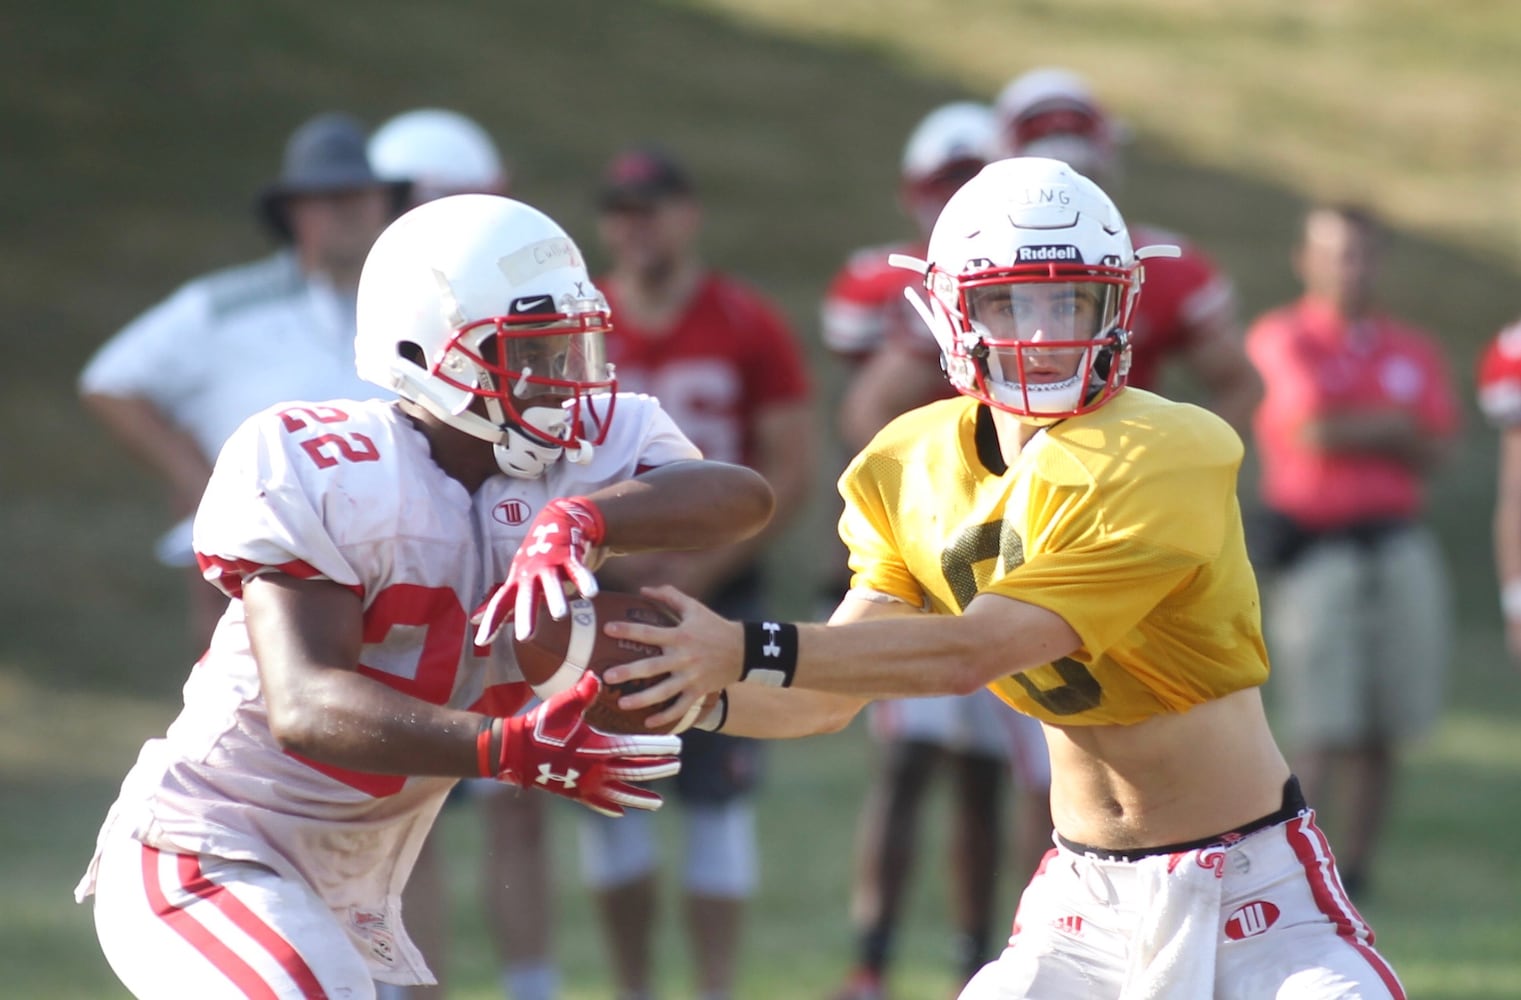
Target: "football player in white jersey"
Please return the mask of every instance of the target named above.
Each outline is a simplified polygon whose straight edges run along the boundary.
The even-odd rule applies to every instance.
[[[395,221],[374,244],[360,279],[356,352],[360,375],[400,395],[400,402],[338,400],[282,403],[246,421],[222,451],[196,519],[197,561],[232,601],[184,689],[184,708],[164,737],[146,742],[103,826],[78,898],[94,893],[98,939],[116,974],[137,997],[374,997],[374,983],[427,984],[433,977],[401,924],[399,899],[415,856],[448,789],[461,777],[485,776],[562,795],[605,813],[658,808],[659,794],[633,784],[677,772],[675,736],[622,736],[594,731],[580,716],[598,688],[592,675],[523,716],[511,717],[530,694],[498,629],[513,615],[524,632],[537,600],[563,615],[567,590],[594,593],[593,569],[605,554],[729,543],[761,529],[773,501],[764,479],[742,467],[704,461],[652,398],[618,393],[601,347],[609,316],[575,245],[552,219],[522,203],[491,195],[459,195],[420,206]]]
[[[711,691],[727,693],[727,730],[758,737],[840,726],[866,698],[992,690],[1010,706],[1040,719],[1050,753],[1055,844],[1022,895],[1006,950],[966,984],[961,1000],[1071,997],[1164,1000],[1403,1000],[1403,989],[1341,885],[1331,852],[1268,726],[1260,692],[1269,667],[1235,488],[1243,444],[1225,420],[1203,409],[1126,386],[1130,326],[1147,261],[1177,248],[1133,246],[1124,220],[1102,189],[1058,160],[1021,156],[991,163],[951,197],[933,230],[926,260],[900,260],[921,274],[928,299],[916,298],[960,396],[904,413],[881,431],[843,474],[840,534],[850,550],[853,585],[828,625],[726,621],[671,587],[656,589],[683,617],[673,629],[609,623],[607,634],[665,648],[662,655],[610,669],[610,684],[669,672],[670,677],[620,700],[625,709],[677,699],[649,722],[680,716]]]

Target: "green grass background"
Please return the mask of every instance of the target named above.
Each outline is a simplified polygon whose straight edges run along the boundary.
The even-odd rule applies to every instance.
[[[1371,201],[1393,224],[1382,289],[1389,306],[1445,338],[1465,398],[1482,341],[1521,310],[1520,6],[1503,0],[1320,0],[1310,5],[1251,0],[690,0],[686,2],[233,2],[20,2],[0,8],[0,303],[0,568],[0,997],[90,998],[122,995],[95,947],[88,911],[69,898],[104,810],[139,744],[171,718],[188,664],[179,578],[152,565],[148,546],[166,521],[157,489],[78,409],[72,380],[89,353],[120,325],[190,276],[264,251],[249,208],[291,127],[315,111],[344,107],[373,123],[407,106],[452,105],[482,120],[513,160],[518,195],[552,212],[595,257],[589,196],[600,163],[622,142],[659,137],[691,161],[707,197],[707,254],[774,293],[812,346],[821,289],[848,250],[905,232],[894,205],[897,155],[913,122],[942,100],[990,97],[1011,74],[1060,62],[1088,74],[1134,133],[1117,199],[1130,218],[1173,225],[1207,248],[1235,275],[1248,316],[1296,292],[1285,258],[1305,197],[1354,196]],[[1503,658],[1488,546],[1495,440],[1470,407],[1468,431],[1433,493],[1434,517],[1456,572],[1459,636],[1449,713],[1404,772],[1370,918],[1415,997],[1521,997],[1521,724],[1521,679]],[[845,906],[850,831],[871,749],[858,726],[838,736],[775,747],[760,807],[765,875],[746,940],[741,998],[822,997],[849,962]],[[490,952],[473,900],[479,832],[468,810],[453,810],[442,825],[458,900],[452,973],[460,997],[496,997]],[[897,990],[902,998],[949,994],[938,823],[904,934]],[[572,1000],[610,993],[585,895],[575,887],[571,814],[556,811],[559,940]],[[805,614],[829,507],[823,482],[818,503],[773,556],[783,608]],[[674,997],[690,992],[685,955],[670,905],[661,939],[662,978]],[[839,378],[820,358],[821,429]]]

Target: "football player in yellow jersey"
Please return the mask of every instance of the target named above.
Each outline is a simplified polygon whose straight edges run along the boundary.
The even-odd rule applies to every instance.
[[[1118,209],[1097,186],[1055,159],[1017,158],[992,163],[951,198],[933,229],[926,261],[903,261],[923,272],[927,301],[916,298],[960,397],[912,411],[887,426],[852,463],[840,481],[847,508],[840,525],[853,572],[852,588],[827,625],[728,621],[670,587],[650,591],[681,613],[678,627],[608,625],[607,633],[664,648],[661,655],[608,671],[608,682],[669,673],[670,677],[621,701],[628,709],[674,703],[649,715],[652,725],[681,718],[699,698],[721,690],[724,702],[699,724],[752,736],[795,736],[839,728],[869,699],[993,690],[1012,706],[1041,719],[1050,749],[1056,846],[1024,892],[1006,951],[965,986],[963,1000],[1038,998],[1403,998],[1401,985],[1341,887],[1332,856],[1267,725],[1259,690],[1268,673],[1255,580],[1245,553],[1235,487],[1242,442],[1222,420],[1199,408],[1126,387],[1129,323],[1143,279],[1143,258],[1170,257],[1172,248],[1133,248]]]

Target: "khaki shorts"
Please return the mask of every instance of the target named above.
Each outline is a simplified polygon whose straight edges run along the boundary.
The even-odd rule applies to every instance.
[[[1265,590],[1264,630],[1273,669],[1268,688],[1275,693],[1280,725],[1291,744],[1300,747],[1354,747],[1373,742],[1400,743],[1426,734],[1440,713],[1451,638],[1450,590],[1442,557],[1432,535],[1422,527],[1408,527],[1366,545],[1344,540],[1319,542],[1275,576]]]

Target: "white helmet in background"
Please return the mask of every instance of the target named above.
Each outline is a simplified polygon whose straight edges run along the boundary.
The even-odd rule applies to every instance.
[[[545,214],[521,202],[492,195],[468,194],[443,197],[412,209],[388,226],[369,252],[358,288],[356,352],[358,375],[420,405],[449,426],[494,444],[498,464],[506,475],[536,479],[563,455],[582,463],[605,438],[612,416],[617,382],[604,354],[604,333],[609,327],[608,304],[589,278],[581,252],[561,227]]]
[[[1125,222],[1111,200],[1098,186],[1059,160],[1025,157],[992,162],[951,197],[930,235],[927,262],[896,256],[892,263],[922,271],[930,301],[909,294],[939,344],[948,378],[958,391],[1027,422],[1042,424],[1097,409],[1124,387],[1130,360],[1129,330],[1142,279],[1141,256],[1177,256],[1177,247],[1154,247],[1134,252]]]
[[[1062,160],[1085,176],[1111,180],[1117,172],[1117,149],[1120,131],[1081,76],[1061,68],[1040,68],[1024,73],[1008,83],[997,98],[995,106],[1000,125],[1004,156],[1039,156]]]
[[[998,120],[989,105],[961,100],[940,106],[921,119],[906,143],[901,160],[901,196],[905,207],[926,234],[950,196],[998,154]]]
[[[388,120],[373,133],[368,144],[369,159],[375,172],[385,179],[410,181],[413,185],[413,203],[417,204],[450,194],[467,193],[507,194],[508,179],[498,150],[488,133],[478,124],[464,115],[449,110],[429,108],[405,112]]]

